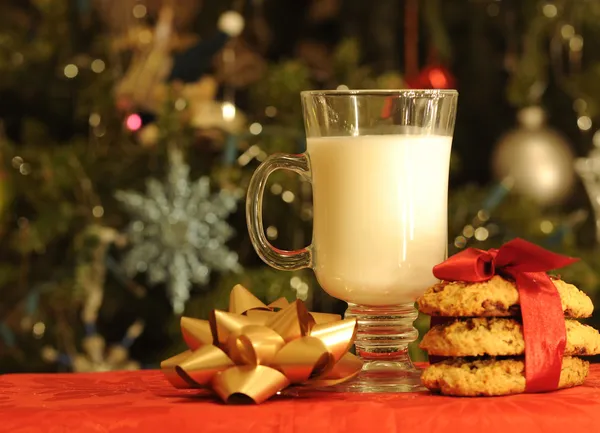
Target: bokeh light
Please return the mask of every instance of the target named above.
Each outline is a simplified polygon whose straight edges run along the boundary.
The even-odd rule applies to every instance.
[[[127,117],[126,122],[126,126],[129,130],[134,131],[135,131],[139,130],[142,126],[142,121],[141,117],[137,114],[132,114]]]

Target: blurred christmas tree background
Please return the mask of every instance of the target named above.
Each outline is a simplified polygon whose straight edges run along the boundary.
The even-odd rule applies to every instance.
[[[289,2],[261,0],[1,0],[0,5],[0,235],[0,371],[89,371],[157,366],[158,361],[180,349],[178,321],[181,314],[204,318],[212,308],[224,308],[233,284],[242,283],[267,303],[281,297],[305,299],[313,311],[344,312],[345,305],[322,292],[311,272],[284,273],[270,269],[259,260],[250,243],[245,226],[244,195],[252,171],[269,153],[304,151],[299,91],[318,88],[458,88],[460,97],[451,175],[449,240],[451,253],[470,246],[490,248],[518,236],[582,260],[561,274],[595,298],[600,284],[600,133],[598,129],[600,92],[600,1],[377,0],[308,0]],[[279,248],[296,249],[311,243],[311,186],[290,173],[276,172],[268,184],[264,218],[268,238]],[[413,357],[424,359],[415,346]]]

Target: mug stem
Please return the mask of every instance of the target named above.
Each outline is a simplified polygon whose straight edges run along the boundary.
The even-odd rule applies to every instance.
[[[418,332],[414,325],[418,312],[412,303],[403,305],[375,307],[349,304],[344,318],[356,318],[358,324],[355,342],[356,352],[366,363],[372,363],[369,368],[374,369],[378,363],[396,363],[401,364],[403,368],[414,368],[408,353],[408,345],[417,339]]]
[[[365,362],[362,371],[354,378],[348,381],[329,388],[330,391],[344,392],[413,392],[426,390],[421,384],[420,377],[421,371],[414,366],[410,358],[408,348],[409,344],[417,339],[419,333],[413,325],[419,313],[412,303],[400,305],[376,307],[353,304],[349,304],[345,316],[347,318],[356,318],[358,324],[355,342],[356,354]]]

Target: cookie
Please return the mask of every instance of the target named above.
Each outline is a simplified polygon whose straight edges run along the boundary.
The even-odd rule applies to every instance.
[[[462,320],[458,320],[432,327],[423,337],[420,347],[431,355],[453,357],[478,356],[516,356],[524,354],[525,348],[522,325],[519,320],[500,318],[471,318]],[[565,323],[567,340],[564,355],[595,355],[600,354],[600,334],[596,329],[573,320],[566,320]]]
[[[491,359],[471,361],[459,358],[445,361],[429,366],[423,373],[421,378],[423,385],[432,391],[436,391],[446,395],[459,396],[497,396],[524,393],[526,383],[524,361],[520,359]],[[560,389],[580,385],[584,382],[589,370],[589,362],[573,357],[564,357],[562,365],[559,385]]]
[[[419,310],[423,313],[434,316],[465,317],[503,317],[516,316],[520,315],[519,296],[515,283],[496,275],[487,281],[475,283],[459,282],[442,282],[427,289],[424,295],[418,299]],[[583,318],[590,317],[593,311],[593,305],[591,300],[588,296],[573,285],[555,278],[553,281],[560,295],[563,309],[566,316],[574,318]]]

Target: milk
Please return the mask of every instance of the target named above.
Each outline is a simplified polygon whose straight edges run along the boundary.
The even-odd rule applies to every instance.
[[[319,283],[333,297],[355,304],[375,306],[395,305],[412,302],[430,285],[437,281],[432,273],[432,267],[445,259],[447,242],[447,199],[449,164],[452,138],[447,136],[398,135],[374,135],[370,136],[308,138],[308,153],[310,160],[313,184],[314,222],[313,236],[314,268]]]

